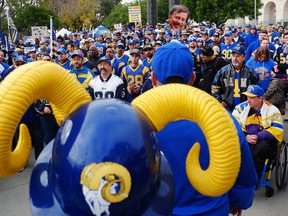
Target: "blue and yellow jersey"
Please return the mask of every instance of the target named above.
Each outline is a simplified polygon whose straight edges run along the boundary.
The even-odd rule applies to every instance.
[[[125,55],[123,55],[120,57],[119,58],[116,54],[115,57],[115,58],[119,60],[119,61],[124,63],[126,67],[128,65],[130,57],[129,56],[124,54]]]
[[[80,70],[76,70],[73,66],[70,70],[69,73],[75,77],[82,85],[86,90],[88,90],[89,84],[89,83],[95,76],[95,75],[92,70],[91,70],[88,68],[84,66],[82,67],[84,68]]]
[[[149,74],[149,68],[145,67],[147,66],[141,65],[139,64],[136,68],[132,68],[131,64],[123,68],[122,73],[122,78],[126,87],[130,86],[132,84],[136,84],[142,87],[145,81]],[[137,96],[133,96],[126,91],[126,101],[130,102]],[[139,92],[140,94],[140,91]]]
[[[287,55],[288,53],[286,53],[285,54],[283,45],[279,47],[278,47],[276,51],[276,54],[273,60],[276,62],[278,63],[276,64],[285,64],[286,60],[288,59],[288,55]]]
[[[68,58],[67,61],[66,61],[62,63],[58,61],[60,60],[56,60],[56,63],[65,69],[69,70],[71,68],[72,64],[72,63]]]
[[[124,67],[126,66],[124,62],[122,62],[116,58],[115,58],[111,61],[113,69],[112,73],[120,77],[121,76],[121,72]]]
[[[103,43],[95,42],[95,45],[98,51],[99,55],[100,58],[106,55],[106,50],[107,48],[106,43]]]
[[[149,59],[147,56],[143,61],[143,65],[149,68],[150,72],[152,71],[152,62],[153,58]]]
[[[221,56],[226,60],[230,62],[232,61],[232,50],[236,45],[237,47],[237,43],[227,44],[223,43],[222,42],[220,46],[221,50]]]
[[[275,44],[280,44],[280,36],[278,32],[272,32],[272,33],[268,35],[269,42]]]

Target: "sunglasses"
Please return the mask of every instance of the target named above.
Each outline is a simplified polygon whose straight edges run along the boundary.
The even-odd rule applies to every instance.
[[[17,66],[21,66],[25,64],[26,63],[20,63],[18,62],[14,64]]]

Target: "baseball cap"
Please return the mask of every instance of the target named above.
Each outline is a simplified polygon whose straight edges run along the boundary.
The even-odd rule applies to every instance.
[[[242,27],[242,25],[238,25],[238,27],[236,28],[241,29]]]
[[[237,28],[233,28],[232,31],[232,33],[234,33],[238,31]]]
[[[241,45],[239,45],[235,46],[232,50],[232,53],[236,53],[240,55],[245,54],[246,54],[246,51],[245,47]]]
[[[125,47],[123,43],[121,42],[119,42],[116,47],[123,46],[121,47]]]
[[[219,37],[219,33],[216,32],[212,35],[215,36]]]
[[[214,51],[210,46],[206,45],[200,48],[200,53],[204,55],[205,56],[212,56],[214,53]]]
[[[245,27],[250,28],[251,28],[251,24],[246,24]]]
[[[85,31],[82,31],[83,36],[84,35],[89,33],[88,32],[84,30]]]
[[[17,61],[21,61],[27,63],[27,57],[24,55],[20,55],[16,56],[12,59],[17,62]]]
[[[245,93],[244,91],[242,94],[247,95],[245,96],[251,97],[264,96],[264,91],[260,86],[256,85],[249,85]]]
[[[138,38],[134,38],[134,43],[137,44],[135,43],[140,43],[140,39]]]
[[[196,39],[193,35],[192,37],[189,37],[189,43],[192,42],[197,42],[197,37]]]
[[[99,64],[104,61],[108,62],[111,66],[111,60],[105,56],[104,56],[99,59],[97,64]]]
[[[128,44],[130,45],[135,44],[134,40],[132,39],[130,40],[129,40]]]
[[[224,36],[232,36],[232,32],[230,31],[228,31],[224,33]]]
[[[139,56],[140,56],[140,51],[137,49],[133,49],[130,53],[130,55],[135,54]]]
[[[61,53],[62,54],[66,54],[66,50],[63,48],[59,48],[61,49],[58,49],[56,54]]]
[[[154,48],[149,44],[150,45],[145,45],[143,49],[143,51],[150,50]]]
[[[155,41],[154,47],[156,45],[158,45],[162,46],[164,44],[159,40]]]
[[[78,56],[82,58],[83,60],[84,57],[82,53],[78,51],[79,52],[74,52],[71,56],[71,58],[75,58],[73,57]]]
[[[197,38],[197,43],[203,42],[203,39],[201,38]]]
[[[249,28],[251,29],[256,29],[257,31],[257,27],[258,26],[254,25]]]
[[[164,45],[157,49],[153,57],[152,65],[156,78],[163,84],[168,83],[166,78],[173,77],[179,77],[183,78],[183,83],[185,84],[189,82],[193,74],[194,62],[188,47],[185,46],[176,42],[171,42]]]

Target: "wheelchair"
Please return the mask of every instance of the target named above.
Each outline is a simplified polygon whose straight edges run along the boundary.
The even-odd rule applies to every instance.
[[[279,191],[283,189],[287,186],[287,147],[288,143],[285,142],[285,141],[281,141],[283,142],[278,146],[273,158],[271,160],[267,159],[266,159],[263,170],[261,174],[261,178],[258,180],[258,184],[256,188],[257,191],[261,189],[263,187],[265,187],[265,196],[268,198],[273,196],[274,194],[274,188],[270,185],[270,181],[273,169],[274,170],[275,170],[274,174],[275,178],[275,182],[276,186]],[[268,173],[266,178],[266,173]]]

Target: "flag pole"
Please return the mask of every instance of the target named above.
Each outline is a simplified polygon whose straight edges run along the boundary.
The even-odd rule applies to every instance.
[[[50,53],[50,57],[52,57],[53,47],[53,21],[51,15],[50,18],[50,50],[51,48]]]

